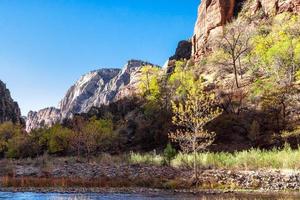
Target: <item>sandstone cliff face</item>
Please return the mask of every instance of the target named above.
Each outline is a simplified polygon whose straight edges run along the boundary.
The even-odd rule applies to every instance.
[[[194,31],[194,35],[192,39],[192,53],[193,57],[197,60],[203,55],[212,50],[210,44],[218,35],[222,33],[224,25],[237,15],[244,5],[246,4],[250,5],[249,9],[252,14],[254,14],[259,11],[263,11],[266,16],[279,13],[286,12],[291,12],[300,13],[300,0],[202,0],[202,1],[198,9],[198,17],[195,26]]]
[[[11,98],[10,91],[7,89],[5,84],[1,81],[0,82],[0,123],[7,122],[5,121],[10,121],[14,123],[20,123],[22,122],[21,113],[18,104]]]
[[[258,5],[259,6],[263,9],[265,13],[270,14],[275,12],[275,14],[277,13],[288,12],[299,13],[300,11],[300,0],[257,0],[255,4],[256,4],[256,9]]]
[[[195,27],[194,31],[194,35],[192,39],[193,47],[193,53],[194,57],[198,57],[203,54],[208,50],[206,45],[214,36],[222,31],[222,27],[233,17],[234,13],[235,4],[235,0],[203,0],[200,5],[198,9],[198,16]]]
[[[126,63],[123,69],[102,69],[90,72],[84,75],[70,88],[65,96],[60,103],[58,108],[48,108],[35,112],[29,112],[26,122],[26,129],[29,133],[31,130],[43,127],[49,127],[56,123],[61,122],[64,118],[69,118],[78,113],[86,113],[93,107],[99,107],[102,105],[106,105],[119,100],[123,98],[132,96],[136,93],[141,74],[140,71],[143,66],[148,65],[154,66],[153,64],[137,60],[131,60]]]

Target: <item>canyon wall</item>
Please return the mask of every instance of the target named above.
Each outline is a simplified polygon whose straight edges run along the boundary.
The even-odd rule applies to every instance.
[[[222,32],[224,25],[235,17],[239,15],[239,13],[243,8],[243,6],[248,5],[247,11],[254,15],[261,10],[264,13],[265,17],[284,12],[289,12],[300,13],[300,0],[202,0],[200,5],[198,9],[198,17],[195,26],[194,30],[194,34],[192,38],[192,56],[197,60],[208,52],[212,51],[211,42],[216,39],[217,35],[222,34]]]

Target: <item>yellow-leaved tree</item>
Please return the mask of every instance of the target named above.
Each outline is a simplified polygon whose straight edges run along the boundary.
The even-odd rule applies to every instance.
[[[175,65],[176,65],[174,71],[169,78],[169,84],[173,89],[175,94],[173,94],[179,98],[183,97],[190,91],[195,89],[194,84],[197,77],[195,76],[194,71],[190,70],[186,62],[187,61],[177,61]]]
[[[139,86],[142,93],[145,98],[149,101],[154,101],[158,99],[159,97],[160,92],[159,83],[159,74],[160,70],[158,67],[150,66],[144,66],[141,70],[142,75],[140,80],[140,84]]]
[[[144,111],[147,116],[150,116],[154,114],[159,108],[160,97],[161,95],[160,86],[159,81],[160,83],[160,68],[153,66],[144,66],[141,70],[141,76],[139,86],[140,92],[142,96],[146,101],[146,103],[144,106]]]
[[[169,134],[170,139],[174,142],[177,142],[185,153],[193,152],[194,158],[193,162],[194,164],[194,174],[196,178],[198,178],[197,165],[196,158],[197,160],[197,152],[206,150],[215,140],[215,133],[209,131],[205,129],[205,126],[221,114],[221,110],[217,107],[215,96],[212,92],[206,92],[203,83],[197,80],[196,85],[197,90],[192,91],[188,92],[185,100],[181,102],[172,102],[172,109],[174,114],[173,119],[173,124],[179,127],[178,130]]]

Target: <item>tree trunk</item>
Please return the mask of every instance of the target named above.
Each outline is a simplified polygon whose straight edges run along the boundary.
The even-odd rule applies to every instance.
[[[239,88],[238,78],[238,74],[237,70],[236,61],[233,62],[234,73],[235,77],[236,87]]]
[[[291,62],[291,67],[290,74],[291,72],[290,77],[290,86],[295,80],[295,75],[296,69],[294,59],[295,61],[295,57],[293,49],[294,49],[294,45],[293,44],[291,39],[291,48],[292,46],[291,54],[292,52],[291,59],[292,64]]]
[[[197,164],[196,161],[197,163],[196,158],[196,151],[194,151],[194,169],[195,179],[198,180],[198,175]]]
[[[196,142],[197,142],[195,137],[193,144],[193,148],[194,158],[194,164],[193,162],[194,166],[194,174],[196,182],[198,179],[198,172],[197,165],[197,161],[196,156],[197,158],[196,152],[197,154],[196,147]]]
[[[241,79],[243,79],[243,75],[241,63],[240,57],[238,60],[239,60],[239,67],[240,75]]]
[[[284,102],[282,102],[282,106],[283,118],[283,127],[285,130],[286,126],[286,106]]]

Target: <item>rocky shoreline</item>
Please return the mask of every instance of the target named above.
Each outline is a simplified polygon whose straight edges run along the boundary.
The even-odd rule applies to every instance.
[[[15,191],[24,188],[35,191],[38,188],[63,191],[67,188],[84,188],[82,190],[103,190],[118,188],[149,188],[156,188],[165,190],[180,191],[187,190],[190,194],[191,190],[210,191],[247,191],[270,192],[292,191],[296,192],[300,192],[300,171],[290,170],[237,170],[215,169],[201,169],[197,180],[194,179],[192,170],[188,168],[177,168],[165,166],[146,165],[139,164],[91,162],[93,163],[64,160],[59,160],[51,161],[51,164],[42,162],[8,161],[1,160],[0,165],[0,185],[3,190],[10,190],[10,185]],[[63,185],[62,190],[58,187]]]
[[[235,170],[237,171],[225,170],[203,170],[200,175],[199,179],[198,184],[204,187],[208,185],[208,188],[215,188],[237,190],[245,190],[268,191],[300,191],[300,171],[288,170],[269,170],[247,171],[243,171]]]

